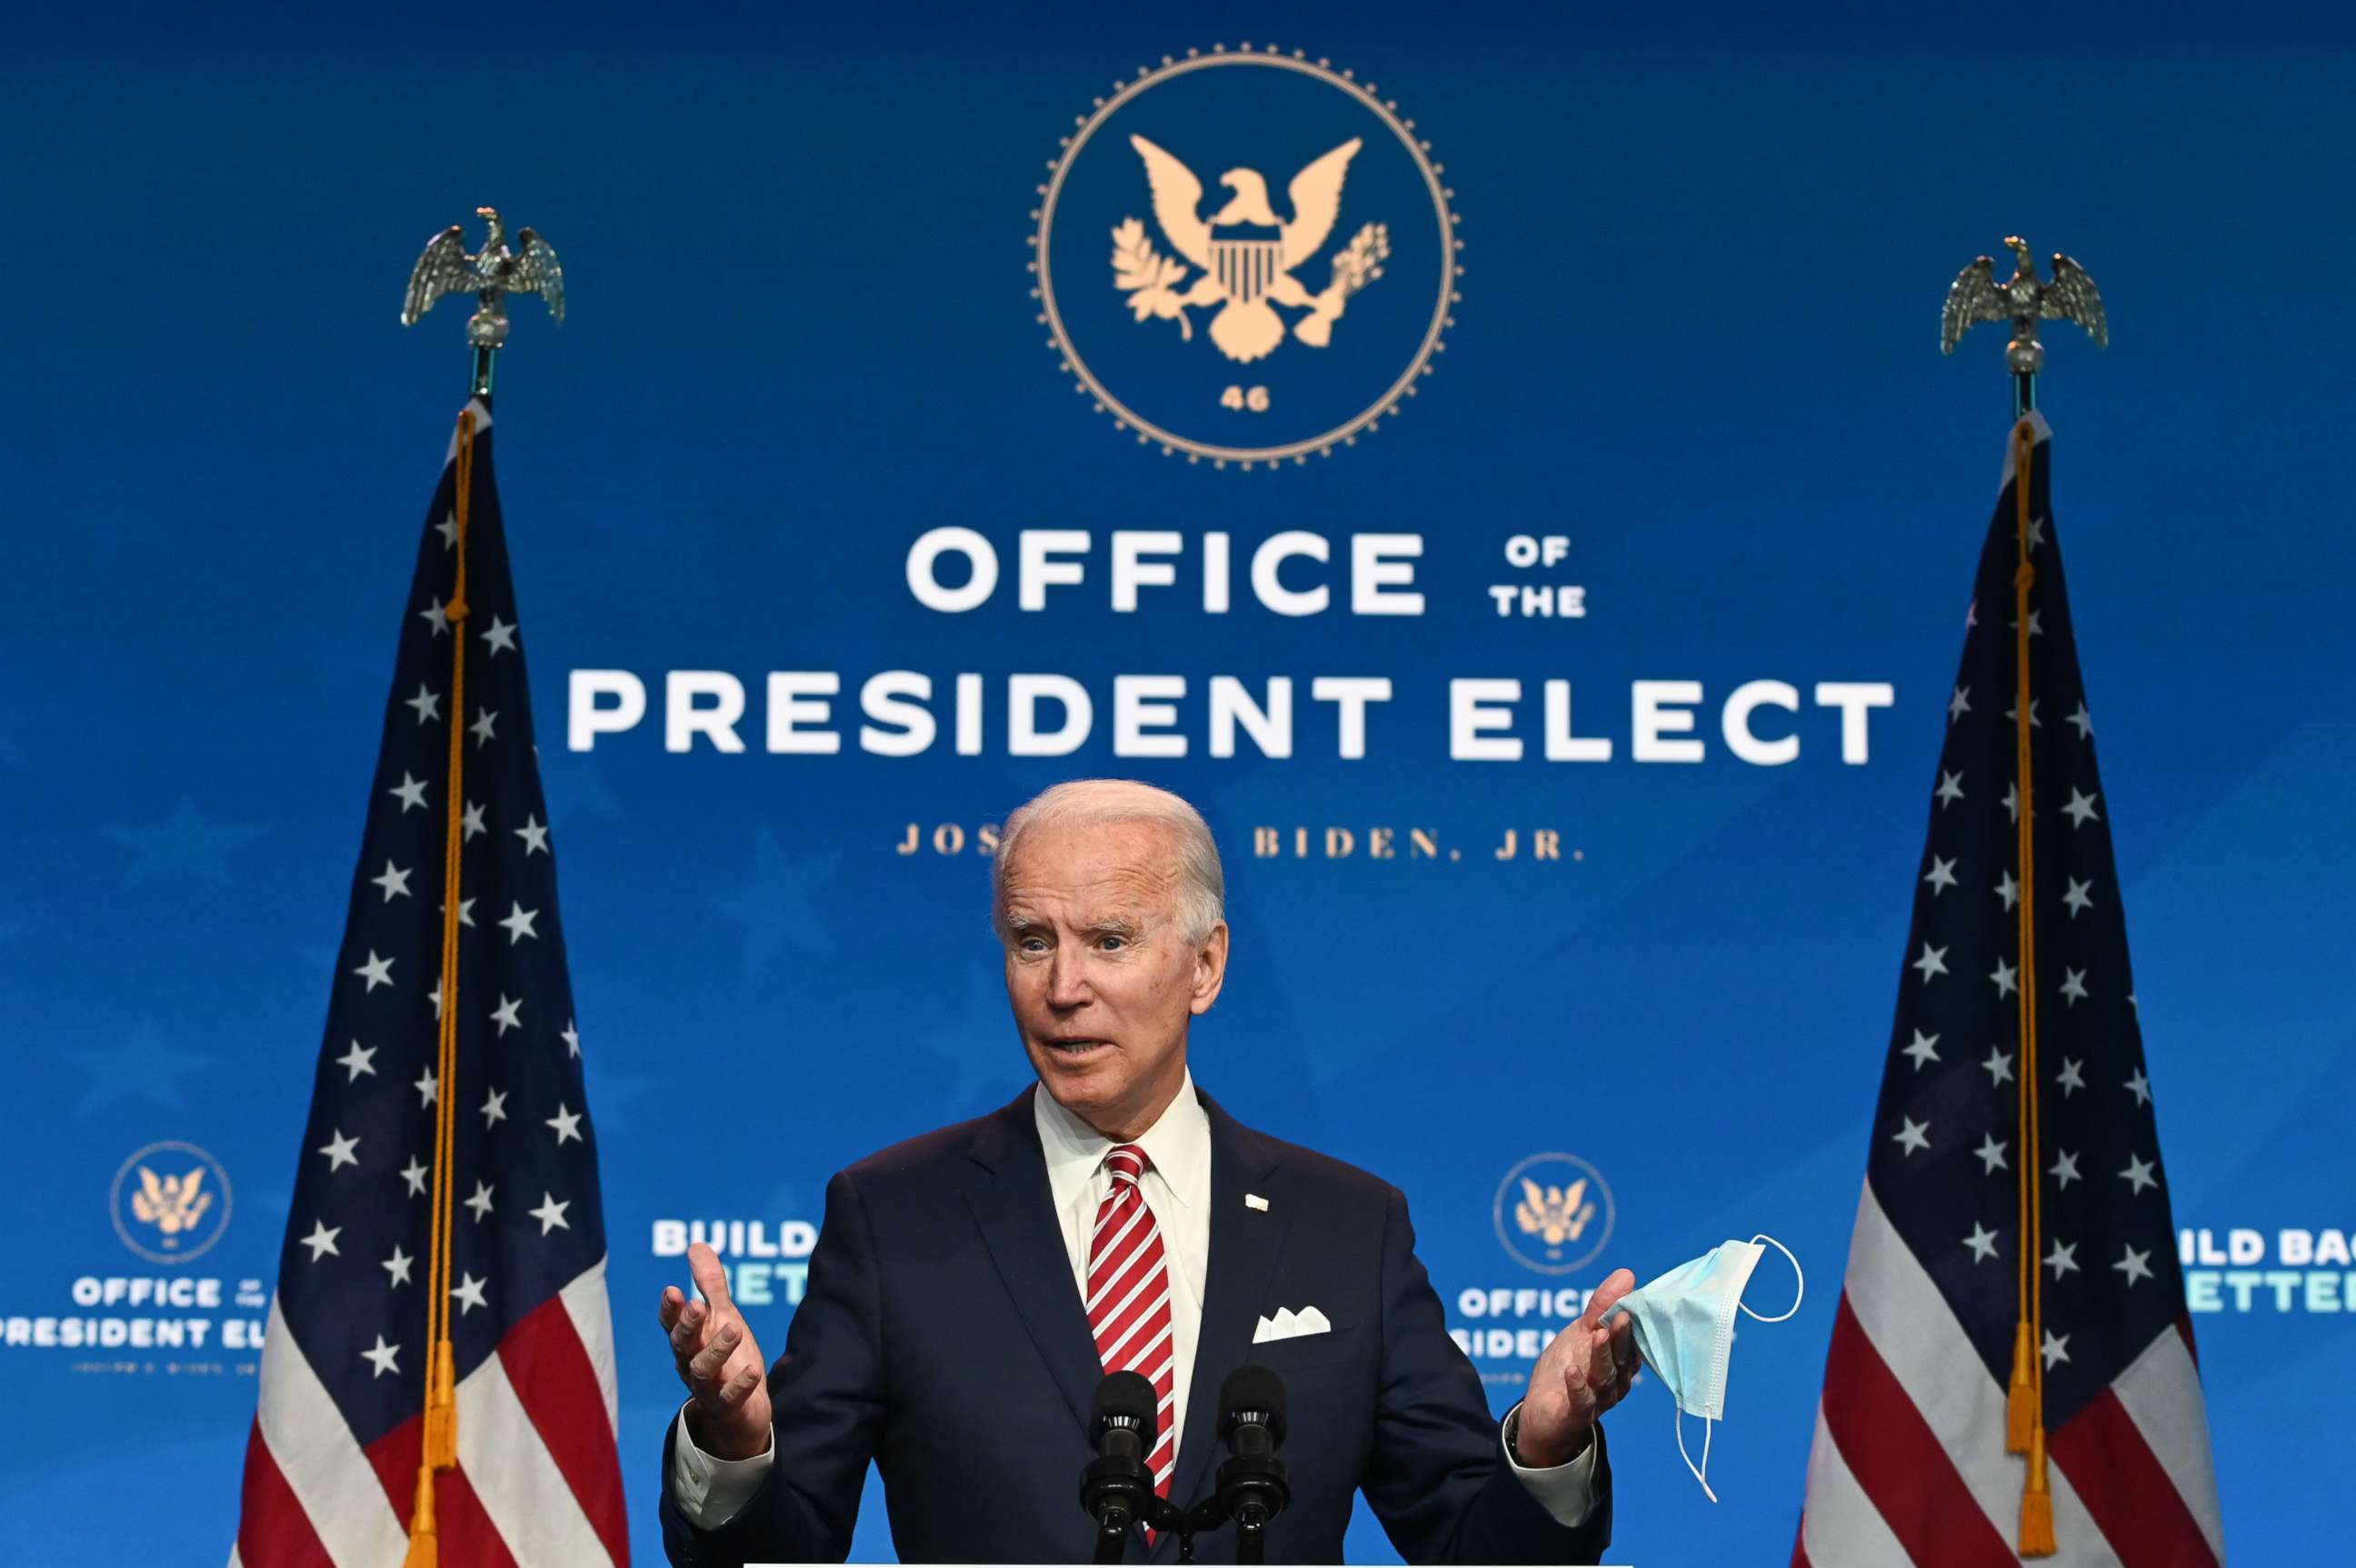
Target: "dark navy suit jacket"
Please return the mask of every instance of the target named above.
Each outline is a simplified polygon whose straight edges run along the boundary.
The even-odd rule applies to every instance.
[[[730,1568],[745,1562],[843,1560],[870,1459],[881,1472],[895,1548],[903,1561],[1088,1562],[1096,1529],[1077,1500],[1078,1476],[1092,1454],[1084,1426],[1101,1371],[1055,1211],[1030,1092],[994,1113],[877,1153],[833,1177],[803,1300],[769,1375],[776,1458],[758,1494],[717,1530],[692,1529],[665,1495],[660,1510],[667,1554],[682,1568]],[[1171,1500],[1189,1507],[1210,1495],[1221,1449],[1214,1409],[1220,1382],[1248,1359],[1277,1370],[1289,1391],[1290,1506],[1266,1530],[1268,1562],[1339,1563],[1354,1494],[1361,1490],[1408,1562],[1593,1563],[1610,1541],[1610,1471],[1598,1449],[1596,1511],[1577,1530],[1560,1527],[1510,1471],[1476,1371],[1445,1331],[1442,1307],[1414,1252],[1405,1200],[1397,1188],[1350,1165],[1240,1126],[1205,1094],[1212,1146],[1210,1241],[1203,1317]],[[1324,1334],[1254,1345],[1259,1317],[1315,1305],[1333,1325]],[[1177,1541],[1164,1533],[1151,1552],[1133,1530],[1128,1562],[1173,1563]],[[1230,1526],[1196,1541],[1201,1561],[1233,1562]]]

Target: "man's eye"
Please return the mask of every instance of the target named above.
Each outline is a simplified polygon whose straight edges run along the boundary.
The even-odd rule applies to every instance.
[[[1108,935],[1101,939],[1101,946],[1107,950],[1119,950],[1126,947],[1126,939],[1118,935]]]
[[[1035,937],[1029,937],[1022,940],[1019,944],[1019,950],[1026,952],[1040,952],[1045,950],[1045,945],[1043,940]]]

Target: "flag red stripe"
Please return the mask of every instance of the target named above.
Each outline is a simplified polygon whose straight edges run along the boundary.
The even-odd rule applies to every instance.
[[[1826,1425],[1857,1481],[1910,1556],[1917,1563],[1938,1563],[1942,1568],[1969,1568],[1981,1563],[2011,1568],[2019,1560],[1962,1480],[1944,1450],[1860,1326],[1844,1292],[1837,1312],[1823,1395]]]
[[[438,1474],[435,1490],[435,1520],[442,1562],[471,1568],[515,1568],[515,1559],[477,1497],[462,1468]],[[411,1418],[363,1449],[385,1489],[404,1532],[408,1530],[412,1517],[418,1467],[422,1453],[422,1416]]]
[[[318,1539],[299,1501],[285,1480],[262,1437],[258,1418],[251,1423],[242,1485],[237,1549],[241,1561],[250,1568],[335,1568],[333,1561]]]
[[[1805,1552],[1803,1536],[1795,1530],[1795,1538],[1791,1563],[1791,1568],[1812,1568]]]
[[[630,1556],[617,1455],[596,1374],[561,1296],[552,1296],[515,1326],[498,1347],[498,1354],[515,1394],[615,1564],[626,1568]]]
[[[2048,1434],[2048,1451],[2126,1568],[2213,1564],[2217,1560],[2194,1517],[2115,1393],[2106,1388],[2061,1428]]]

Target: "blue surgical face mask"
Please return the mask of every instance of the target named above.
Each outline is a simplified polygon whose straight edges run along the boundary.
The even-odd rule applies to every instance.
[[[1648,1283],[1618,1302],[1606,1321],[1624,1315],[1633,1319],[1633,1335],[1646,1368],[1664,1382],[1674,1401],[1679,1452],[1712,1502],[1718,1501],[1706,1477],[1710,1434],[1723,1417],[1728,1371],[1738,1309],[1762,1322],[1783,1322],[1797,1311],[1805,1283],[1795,1258],[1775,1239],[1759,1234],[1748,1242],[1730,1240]],[[1741,1295],[1764,1250],[1762,1240],[1772,1244],[1792,1261],[1799,1288],[1791,1309],[1776,1316],[1765,1317],[1741,1304]],[[1681,1420],[1688,1412],[1706,1421],[1702,1463],[1697,1468],[1685,1448]]]

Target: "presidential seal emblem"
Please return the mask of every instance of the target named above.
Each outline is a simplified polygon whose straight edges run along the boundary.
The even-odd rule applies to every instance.
[[[116,1172],[110,1193],[110,1213],[118,1236],[132,1251],[149,1262],[165,1264],[186,1264],[211,1249],[224,1233],[231,1214],[232,1195],[227,1173],[217,1159],[198,1146],[179,1141],[151,1144],[130,1155]]]
[[[1445,347],[1462,272],[1452,196],[1418,129],[1376,85],[1301,51],[1248,45],[1188,51],[1119,82],[1075,122],[1037,194],[1030,266],[1037,320],[1071,387],[1141,446],[1241,470],[1304,464],[1394,420]]]
[[[1579,1156],[1562,1153],[1541,1153],[1515,1165],[1501,1183],[1494,1205],[1494,1218],[1500,1242],[1517,1262],[1540,1273],[1569,1274],[1596,1259],[1609,1240],[1617,1215],[1611,1189],[1595,1166]]]

